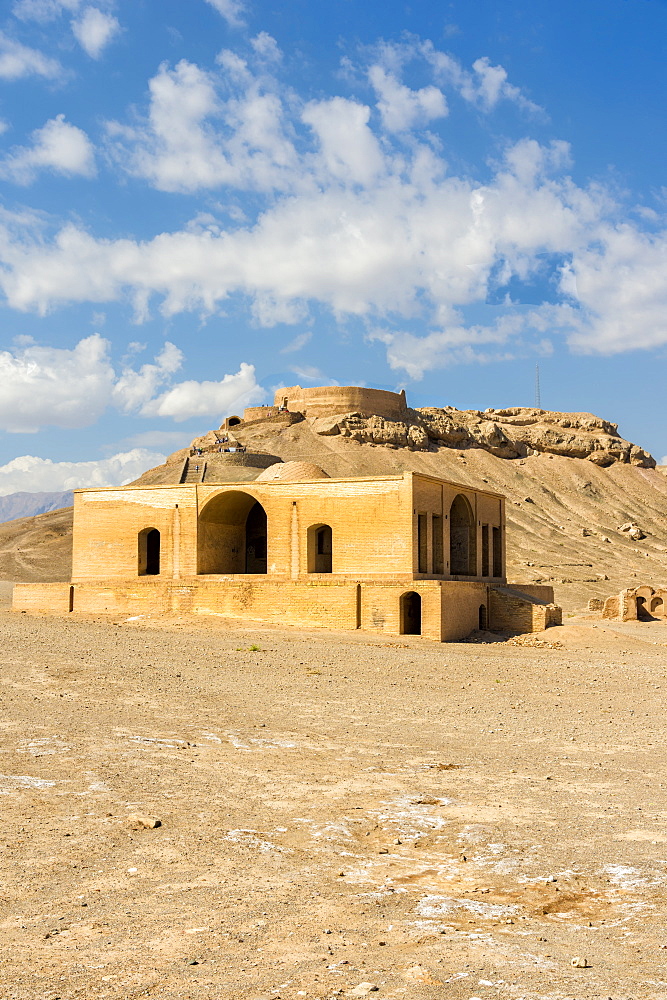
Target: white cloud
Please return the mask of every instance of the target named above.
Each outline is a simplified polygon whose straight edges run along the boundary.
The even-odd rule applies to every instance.
[[[61,64],[56,60],[46,56],[37,50],[25,46],[7,36],[4,32],[0,31],[0,79],[12,81],[31,76],[40,76],[50,79],[58,79],[64,74]]]
[[[240,0],[206,0],[227,22],[232,27],[238,27],[244,25],[243,14],[245,10],[245,4]]]
[[[139,411],[152,400],[159,388],[182,366],[183,354],[173,343],[166,342],[164,347],[152,363],[145,364],[137,371],[128,367],[124,370],[114,386],[112,397],[115,404],[122,412],[129,413]]]
[[[71,350],[30,345],[13,353],[6,351],[0,352],[0,428],[12,432],[35,432],[43,425],[54,425],[66,428],[82,427],[95,423],[107,405],[113,379],[113,371],[108,361],[106,340],[95,334],[82,340]]]
[[[602,229],[597,242],[574,254],[571,267],[573,291],[578,309],[572,319],[573,332],[569,337],[572,347],[587,352],[620,353],[629,350],[653,348],[667,344],[667,231],[655,234],[642,233],[626,223]]]
[[[255,52],[263,59],[269,62],[280,62],[282,58],[282,53],[275,39],[265,31],[261,31],[258,35],[251,39],[251,45]]]
[[[549,156],[543,156],[532,176],[520,175],[508,160],[487,184],[445,174],[434,152],[417,146],[412,160],[394,160],[393,151],[385,155],[366,123],[368,108],[341,100],[342,107],[329,108],[329,102],[308,107],[309,118],[319,127],[324,149],[308,162],[320,186],[304,185],[304,189],[267,207],[257,221],[227,232],[215,226],[165,233],[141,243],[130,240],[100,240],[69,224],[49,243],[39,233],[31,244],[23,226],[21,239],[14,239],[8,227],[0,236],[1,284],[13,308],[47,311],[60,303],[75,301],[113,301],[129,293],[141,313],[152,295],[161,296],[164,315],[195,309],[210,313],[232,293],[247,295],[261,323],[302,321],[308,300],[324,303],[336,313],[361,316],[384,315],[392,311],[408,317],[429,308],[440,323],[451,310],[486,298],[489,274],[499,256],[516,268],[542,251],[570,251],[588,238],[589,222],[599,215],[599,205],[591,193],[575,187],[567,178],[551,177]],[[370,137],[339,152],[334,138],[360,134]]]
[[[303,111],[302,120],[312,128],[319,142],[322,166],[329,176],[345,183],[368,185],[372,183],[383,169],[384,161],[379,142],[369,127],[370,109],[352,100],[336,97],[328,100],[309,103]]]
[[[121,30],[118,20],[114,16],[105,13],[94,7],[86,7],[81,15],[72,22],[72,30],[78,42],[90,57],[96,59],[100,56],[103,50]]]
[[[0,175],[23,184],[30,183],[40,170],[48,170],[68,176],[92,177],[96,172],[93,147],[85,132],[66,121],[62,114],[50,120],[41,128],[32,133],[32,145],[24,147],[14,147],[4,159],[0,161]]]
[[[234,96],[223,102],[218,95],[216,77],[183,59],[172,70],[164,63],[149,84],[150,104],[147,122],[135,127],[127,127],[115,122],[107,124],[111,149],[121,167],[136,176],[144,177],[160,191],[187,192],[230,185],[245,189],[269,190],[285,186],[285,173],[290,170],[289,184],[297,161],[292,143],[285,137],[282,126],[283,106],[275,94],[262,92],[261,86],[246,70],[245,63],[224,52],[217,58],[225,70],[227,83],[236,88]]]
[[[312,330],[299,334],[284,347],[280,350],[282,354],[294,353],[302,349],[312,338]]]
[[[418,48],[421,54],[432,66],[438,79],[449,84],[468,102],[487,112],[492,111],[500,101],[505,100],[517,104],[522,110],[535,114],[543,114],[543,109],[525,96],[519,88],[509,82],[506,70],[501,65],[493,66],[487,57],[480,57],[472,63],[473,72],[466,70],[457,59],[446,53],[436,50],[431,41],[425,41]]]
[[[513,355],[506,345],[530,325],[530,317],[503,317],[493,327],[453,325],[433,331],[423,336],[417,336],[410,332],[398,331],[374,330],[368,339],[383,342],[387,347],[387,360],[392,369],[404,371],[413,379],[418,380],[429,370],[465,363],[487,363],[493,361],[508,360]]]
[[[438,88],[432,85],[416,90],[412,90],[399,82],[395,75],[376,63],[368,72],[369,79],[379,99],[378,106],[385,128],[391,132],[401,132],[423,123],[446,116],[448,112],[447,104],[444,96]]]
[[[97,334],[82,339],[72,350],[47,347],[24,341],[11,351],[0,352],[0,429],[14,433],[36,433],[43,425],[70,428],[84,427],[96,423],[108,406],[115,406],[121,413],[152,417],[172,418],[178,422],[194,417],[205,416],[223,417],[225,411],[254,402],[263,397],[263,391],[256,381],[254,366],[243,363],[237,373],[226,375],[218,382],[190,380],[178,383],[172,378],[182,365],[183,353],[168,341],[152,362],[144,364],[136,370],[127,365],[117,375],[109,359],[109,342]]]
[[[12,10],[13,14],[18,18],[25,21],[36,21],[42,23],[47,23],[56,19],[64,12],[74,12],[81,6],[82,0],[15,0]]]
[[[242,363],[238,372],[233,375],[225,375],[221,381],[186,381],[176,384],[156,398],[146,403],[140,410],[142,416],[170,417],[179,422],[195,417],[220,416],[260,401],[264,396],[264,390],[256,383],[254,366]]]
[[[652,217],[650,232],[601,185],[577,186],[569,175],[571,154],[568,144],[521,139],[472,175],[452,171],[434,137],[420,129],[448,110],[443,91],[452,88],[478,109],[489,111],[504,99],[527,108],[526,99],[508,80],[504,70],[481,58],[470,71],[426,43],[382,47],[358,76],[364,87],[369,75],[378,96],[378,115],[362,102],[338,96],[304,103],[266,73],[274,46],[259,35],[241,57],[225,49],[212,73],[184,60],[173,68],[163,65],[150,83],[148,117],[108,127],[119,163],[160,190],[185,192],[226,186],[232,190],[217,218],[212,204],[182,229],[145,239],[102,239],[71,222],[49,237],[38,217],[15,219],[0,211],[0,284],[11,307],[44,313],[64,303],[131,301],[140,320],[157,304],[165,317],[189,310],[211,315],[232,296],[243,297],[256,324],[303,323],[313,302],[340,318],[361,317],[370,329],[382,328],[391,365],[417,376],[430,367],[536,349],[546,336],[565,336],[576,350],[615,351],[667,343],[667,238]],[[217,404],[241,371],[220,383],[193,383],[173,383],[177,359],[161,355],[151,363],[114,375],[114,401],[129,412],[185,419]],[[550,298],[520,300],[510,289],[537,278],[551,260]],[[468,319],[476,307],[497,307],[502,321]],[[232,212],[235,192],[248,190],[256,196],[243,202],[247,215]],[[419,61],[420,85],[418,90],[404,83],[412,61]],[[429,332],[422,339],[407,331],[407,321],[419,321]],[[531,304],[530,329],[525,322],[525,304]]]
[[[474,77],[467,79],[462,88],[462,95],[468,100],[474,103],[478,103],[485,110],[494,109],[500,100],[508,100],[517,104],[525,110],[535,113],[542,110],[539,106],[527,99],[517,87],[509,83],[506,70],[501,66],[492,66],[487,56],[473,62]]]
[[[120,486],[133,481],[145,471],[164,462],[166,455],[143,448],[136,448],[105,459],[82,462],[57,462],[30,455],[21,456],[0,467],[0,495],[4,496],[16,492],[42,492],[61,491],[86,487]]]

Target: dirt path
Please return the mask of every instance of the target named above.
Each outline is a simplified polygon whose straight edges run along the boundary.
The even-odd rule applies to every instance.
[[[1,611],[0,669],[0,996],[20,1000],[95,997],[205,1000],[353,996],[360,983],[376,984],[378,998],[549,1000],[667,998],[667,804],[664,733],[667,626],[609,628],[591,621],[551,630],[537,640],[563,643],[560,648],[493,643],[440,645],[416,639],[382,640],[367,635],[234,627],[208,619],[116,622],[27,616]],[[141,828],[136,815],[160,819],[159,828]],[[589,968],[572,967],[574,957],[587,958]]]

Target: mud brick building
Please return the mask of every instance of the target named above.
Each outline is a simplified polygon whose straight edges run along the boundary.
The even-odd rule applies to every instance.
[[[250,482],[184,482],[161,485],[77,490],[74,503],[73,570],[71,583],[16,585],[14,609],[109,614],[199,613],[240,620],[417,635],[440,641],[461,639],[477,628],[498,627],[519,632],[535,631],[561,621],[550,587],[508,588],[505,576],[505,502],[503,496],[416,473],[367,478],[332,479],[316,466],[300,462],[274,463]],[[292,406],[289,389],[282,392]]]

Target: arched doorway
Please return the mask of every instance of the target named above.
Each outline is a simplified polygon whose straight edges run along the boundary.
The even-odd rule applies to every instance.
[[[308,573],[332,573],[332,557],[333,549],[332,530],[330,526],[325,524],[315,524],[308,529]]]
[[[471,505],[465,496],[458,494],[452,503],[450,510],[450,575],[476,576],[476,538],[475,521]]]
[[[160,555],[161,541],[159,529],[151,528],[146,528],[139,533],[138,540],[138,575],[160,575]]]
[[[478,619],[478,627],[480,631],[486,630],[488,626],[488,622],[487,609],[483,604],[479,606]]]
[[[649,610],[649,606],[647,603],[647,597],[640,595],[636,595],[637,619],[645,621],[651,620],[652,616]]]
[[[421,635],[421,608],[422,604],[421,597],[417,592],[407,592],[400,597],[400,634]]]
[[[198,574],[265,574],[267,570],[267,517],[263,506],[251,495],[240,491],[230,490],[212,498],[200,512],[198,527]]]

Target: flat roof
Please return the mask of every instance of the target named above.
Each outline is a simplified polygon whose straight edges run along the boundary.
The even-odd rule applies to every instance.
[[[467,491],[505,500],[505,494],[503,494],[424,473],[411,471],[407,471],[396,475],[355,477],[332,477],[292,480],[262,480],[228,481],[217,483],[172,483],[146,484],[111,487],[96,487],[78,488],[72,491],[76,494],[103,492],[125,492],[129,490],[161,490],[209,488],[228,488],[237,487],[246,490],[251,489],[256,484],[262,487],[280,487],[285,488],[296,485],[338,483],[351,483],[403,481],[411,477],[425,480],[454,487],[462,491]]]

